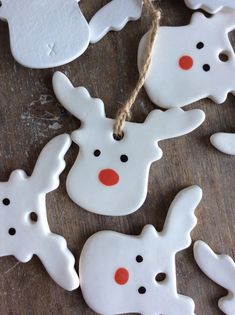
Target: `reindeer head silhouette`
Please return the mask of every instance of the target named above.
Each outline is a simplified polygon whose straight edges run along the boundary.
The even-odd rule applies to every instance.
[[[67,77],[58,71],[53,78],[53,84],[55,93],[61,104],[75,116],[82,121],[82,127],[72,133],[72,140],[79,145],[80,149],[78,157],[68,176],[67,183],[67,191],[72,200],[83,208],[96,213],[115,216],[128,214],[137,210],[143,203],[146,197],[147,191],[149,169],[152,163],[162,157],[162,151],[158,145],[158,141],[183,135],[188,133],[200,125],[204,119],[204,113],[199,110],[193,110],[186,112],[180,109],[174,109],[164,112],[157,110],[152,111],[147,118],[144,123],[134,123],[126,122],[124,132],[124,138],[119,141],[115,140],[113,133],[114,120],[110,119],[105,116],[104,104],[100,99],[93,99],[85,88],[81,87],[75,89]]]
[[[58,235],[51,233],[47,220],[45,199],[47,194],[55,189],[59,186],[59,176],[65,167],[64,156],[71,144],[70,136],[66,135],[61,135],[51,140],[42,151],[37,161],[32,175],[29,178],[23,170],[17,170],[12,173],[8,181],[0,183],[0,247],[0,256],[14,255],[20,262],[28,262],[34,254],[37,255],[44,265],[50,275],[59,285],[68,290],[72,290],[78,287],[79,283],[78,277],[74,268],[74,258],[72,254],[68,249],[65,239]]]
[[[36,0],[1,0],[0,13],[0,18],[8,22],[9,26],[11,47],[12,53],[15,59],[24,66],[32,68],[46,68],[58,66],[65,64],[79,57],[87,48],[90,42],[94,43],[98,41],[107,34],[110,30],[121,30],[129,20],[136,20],[141,16],[142,6],[142,0],[113,0],[96,13],[89,25],[78,6],[78,0],[55,0],[57,1],[45,0],[40,1]]]
[[[90,237],[84,246],[80,257],[79,270],[82,293],[87,304],[96,312],[100,314],[109,314],[138,313],[145,315],[163,314],[166,315],[194,315],[194,303],[191,298],[177,294],[175,259],[176,253],[188,247],[191,243],[190,233],[196,224],[196,219],[194,212],[202,197],[202,190],[197,186],[192,186],[180,192],[176,197],[171,205],[168,213],[163,231],[158,233],[152,225],[147,225],[139,236],[130,236],[111,231],[102,231],[97,233]]]
[[[233,49],[227,34],[235,28],[235,10],[223,10],[211,18],[207,18],[200,12],[194,13],[190,24],[186,26],[176,27],[161,27],[158,40],[155,48],[151,67],[145,85],[146,90],[153,102],[163,108],[176,107],[181,107],[207,97],[220,104],[225,101],[228,93],[235,94],[234,78],[235,62],[235,57]],[[139,48],[139,52],[138,63],[141,68],[143,55],[147,42],[148,34],[146,34],[141,41]]]

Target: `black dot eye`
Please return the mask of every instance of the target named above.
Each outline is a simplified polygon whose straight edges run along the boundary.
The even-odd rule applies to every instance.
[[[2,203],[6,206],[10,205],[10,200],[8,198],[4,198],[2,201]]]
[[[158,273],[155,278],[156,282],[160,283],[164,281],[166,278],[167,277],[165,273]]]
[[[139,294],[145,294],[146,292],[146,288],[144,287],[140,287],[138,290]]]
[[[204,43],[202,42],[197,43],[197,47],[196,45],[197,49],[203,49],[204,47]]]
[[[203,65],[203,70],[206,72],[210,71],[210,65],[206,64]]]
[[[136,256],[136,261],[139,263],[143,262],[143,257],[141,255],[137,255],[139,256]]]
[[[2,7],[2,1],[0,1],[0,7]]]
[[[94,152],[94,156],[97,157],[99,157],[101,155],[101,151],[99,150],[95,150]]]
[[[126,155],[121,155],[120,160],[122,161],[120,162],[126,163],[128,160],[128,156]]]
[[[13,236],[17,233],[16,232],[15,228],[10,228],[8,231],[9,235]]]

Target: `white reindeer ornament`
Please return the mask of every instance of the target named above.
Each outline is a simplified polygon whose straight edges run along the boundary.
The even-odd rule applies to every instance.
[[[201,270],[211,279],[219,285],[228,290],[229,292],[227,296],[220,299],[219,302],[219,308],[227,315],[235,315],[235,263],[232,258],[226,255],[216,255],[209,246],[205,243],[201,241],[197,241],[194,246],[194,256],[197,263]]]
[[[235,95],[234,73],[235,71],[235,57],[233,49],[228,36],[229,32],[235,29],[235,10],[223,10],[210,18],[206,18],[204,14],[197,12],[193,14],[190,25],[178,27],[161,27],[159,33],[159,37],[155,45],[151,67],[145,85],[146,91],[153,102],[163,108],[182,107],[199,100],[208,97],[217,103],[223,103],[226,99],[229,92]],[[139,67],[141,70],[148,37],[148,32],[141,40],[139,48],[138,61]]]
[[[27,67],[34,68],[48,68],[63,65],[79,57],[87,48],[90,42],[93,43],[97,42],[111,30],[121,30],[129,20],[136,20],[141,16],[142,6],[142,0],[113,0],[96,13],[89,25],[87,22],[78,5],[79,0],[19,0],[1,0],[0,13],[0,18],[8,22],[9,26],[11,51],[15,59],[21,64]]]
[[[53,85],[55,94],[62,105],[76,117],[82,121],[82,127],[72,133],[72,139],[80,148],[78,157],[68,176],[67,183],[67,190],[70,197],[73,201],[86,210],[100,214],[115,216],[127,215],[139,209],[144,202],[147,194],[148,178],[149,170],[152,163],[162,157],[162,151],[158,145],[158,141],[187,134],[199,126],[205,119],[204,113],[200,110],[193,110],[185,112],[180,109],[174,109],[164,112],[157,110],[152,111],[147,118],[144,123],[136,123],[126,122],[124,130],[124,138],[118,142],[113,135],[114,120],[106,117],[105,114],[104,103],[99,99],[93,99],[85,88],[81,87],[75,88],[64,74],[56,72],[53,78]]]
[[[8,181],[0,183],[1,208],[0,215],[0,257],[12,255],[21,262],[25,263],[32,259],[33,255],[37,255],[54,281],[63,288],[70,291],[76,289],[79,285],[79,280],[74,267],[75,260],[72,254],[68,249],[64,238],[51,232],[47,220],[45,199],[47,194],[55,189],[59,186],[59,176],[65,167],[64,156],[71,144],[70,136],[65,134],[52,139],[42,151],[38,159],[33,172],[29,178],[23,170],[17,170],[12,173]]]
[[[95,234],[89,238],[84,247],[81,254],[79,267],[80,281],[82,293],[85,300],[91,309],[100,314],[108,314],[139,313],[143,315],[154,315],[158,314],[171,315],[193,315],[195,307],[192,298],[177,294],[175,255],[180,251],[190,246],[191,242],[190,233],[196,224],[197,221],[194,212],[200,201],[202,196],[202,190],[197,186],[192,186],[181,191],[176,197],[172,203],[168,213],[163,231],[158,233],[152,225],[145,226],[142,232],[139,236],[131,236],[111,231],[102,231]]]
[[[201,9],[203,9],[208,12],[212,14],[214,14],[225,8],[235,9],[235,1],[233,0],[185,0],[186,5],[190,8],[194,10]]]

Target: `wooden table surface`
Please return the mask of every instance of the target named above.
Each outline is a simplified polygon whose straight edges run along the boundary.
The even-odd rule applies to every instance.
[[[66,177],[78,153],[78,148],[74,144],[66,157],[67,167],[61,178],[61,187],[47,196],[48,218],[52,231],[62,235],[67,239],[69,247],[75,255],[77,269],[80,252],[87,238],[99,230],[110,229],[129,234],[138,234],[146,223],[154,224],[158,230],[162,229],[168,208],[175,195],[183,188],[193,184],[201,185],[204,193],[203,199],[197,210],[198,224],[192,234],[193,241],[201,239],[207,242],[215,251],[229,254],[235,259],[234,241],[235,237],[235,175],[235,157],[225,155],[215,150],[210,144],[209,139],[210,135],[218,131],[234,132],[235,98],[230,95],[224,105],[217,105],[209,100],[203,100],[187,108],[202,108],[207,116],[206,122],[198,129],[189,135],[173,140],[165,141],[161,143],[165,156],[151,167],[147,200],[140,210],[133,214],[125,217],[104,217],[92,214],[76,206],[66,194],[65,183]],[[70,132],[79,127],[79,122],[59,105],[53,93],[51,79],[55,69],[41,70],[29,70],[15,62],[10,53],[8,27],[6,23],[0,21],[0,171],[1,181],[6,181],[11,171],[20,167],[31,174],[38,155],[45,144],[53,137],[66,132]],[[136,62],[137,48],[142,35],[147,31],[150,22],[146,12],[140,21],[130,23],[122,32],[110,34],[97,44],[92,46],[78,59],[68,65],[58,68],[66,73],[75,84],[86,86],[94,97],[99,97],[105,101],[107,116],[114,118],[120,106],[128,97],[138,78]],[[0,315],[59,314],[68,315],[95,314],[86,306],[79,289],[71,293],[63,290],[52,281],[36,256],[27,264],[18,263],[14,257],[5,257],[0,259]],[[196,315],[217,315],[222,314],[217,307],[218,298],[226,294],[225,290],[216,285],[201,273],[195,263],[191,247],[177,255],[177,267],[178,291],[193,298],[196,304]],[[162,25],[183,25],[188,23],[192,12],[185,7],[183,0],[162,0],[155,3],[161,7],[163,14]],[[133,121],[142,122],[154,106],[142,90],[133,110]],[[81,0],[81,8],[88,20],[108,0]]]

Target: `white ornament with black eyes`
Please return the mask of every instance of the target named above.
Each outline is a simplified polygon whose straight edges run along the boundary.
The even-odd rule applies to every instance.
[[[147,193],[149,170],[152,163],[158,160],[162,157],[162,151],[158,145],[159,141],[184,135],[190,132],[199,126],[204,121],[205,115],[201,110],[192,110],[185,112],[180,109],[173,109],[163,112],[160,110],[155,110],[150,113],[144,123],[136,123],[126,122],[124,129],[124,138],[119,141],[115,140],[113,133],[113,128],[115,121],[106,117],[105,113],[104,104],[100,99],[93,99],[85,88],[81,87],[75,88],[64,74],[56,72],[53,78],[53,85],[55,94],[63,106],[82,122],[81,128],[72,133],[72,139],[80,148],[78,157],[67,178],[67,190],[70,197],[76,204],[89,211],[104,215],[119,216],[129,214],[139,209],[145,201]]]
[[[118,31],[122,29],[128,21],[140,18],[142,10],[142,0],[113,0],[98,11],[88,24],[80,9],[78,4],[79,0],[58,0],[54,1],[48,0],[20,0],[1,0],[0,13],[0,18],[8,22],[9,26],[11,51],[15,59],[21,64],[27,67],[34,68],[47,68],[59,66],[67,63],[79,57],[87,48],[90,42],[95,43],[104,37],[111,30]]]
[[[151,66],[145,85],[146,91],[153,102],[163,108],[182,107],[199,100],[208,97],[217,103],[223,103],[226,99],[229,92],[235,95],[235,82],[234,78],[235,68],[235,57],[233,48],[227,34],[235,28],[235,10],[225,10],[208,19],[204,14],[198,12],[193,14],[190,25],[178,27],[160,27],[158,40],[155,45]],[[139,47],[138,60],[139,68],[142,69],[142,64],[147,42],[148,33],[142,39]]]
[[[35,255],[37,255],[54,281],[63,288],[70,291],[76,289],[79,285],[79,281],[78,276],[74,268],[75,259],[67,247],[65,239],[61,236],[52,233],[49,228],[46,212],[46,194],[56,189],[59,185],[59,176],[65,167],[64,156],[71,144],[70,136],[65,134],[52,139],[42,151],[38,159],[33,172],[29,178],[23,170],[17,170],[12,173],[8,182],[0,182],[0,195],[2,199],[2,203],[0,211],[0,257],[12,255],[21,262],[26,263]]]
[[[219,285],[229,291],[227,296],[220,299],[218,304],[220,309],[227,315],[234,315],[235,305],[235,263],[232,258],[226,255],[216,255],[209,246],[205,243],[201,241],[197,241],[194,246],[194,256],[197,263],[201,270],[211,279]]]
[[[235,1],[233,0],[185,0],[186,5],[193,10],[202,9],[212,14],[214,14],[225,8],[235,9]]]
[[[100,314],[120,314],[136,312],[145,315],[154,315],[158,314],[171,315],[193,315],[195,310],[194,302],[191,298],[177,294],[177,288],[175,258],[176,253],[190,246],[191,242],[190,234],[197,222],[194,212],[202,197],[202,190],[197,186],[192,186],[183,190],[177,195],[172,203],[167,216],[163,231],[159,233],[152,225],[145,226],[142,232],[139,236],[132,236],[110,231],[102,231],[97,233],[90,237],[84,246],[81,254],[79,267],[80,281],[82,293],[85,300],[91,309]]]

